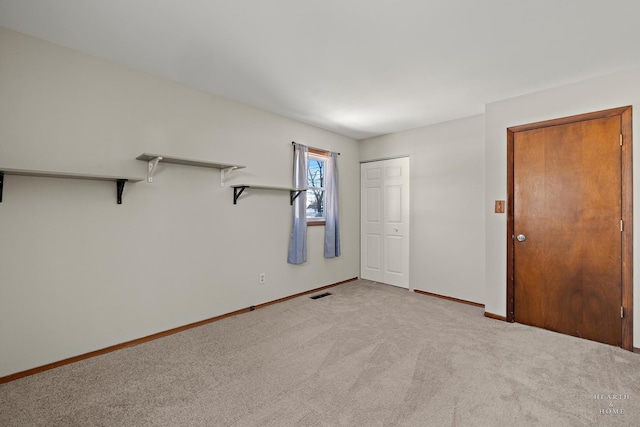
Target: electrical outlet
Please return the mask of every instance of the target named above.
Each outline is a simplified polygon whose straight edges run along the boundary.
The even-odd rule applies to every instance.
[[[264,273],[260,273],[259,278],[259,282],[260,284],[264,284],[266,281],[266,274]]]

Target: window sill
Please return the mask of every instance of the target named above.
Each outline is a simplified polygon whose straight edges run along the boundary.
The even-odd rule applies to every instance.
[[[307,226],[324,226],[326,223],[326,221],[309,221],[308,219],[307,224]]]

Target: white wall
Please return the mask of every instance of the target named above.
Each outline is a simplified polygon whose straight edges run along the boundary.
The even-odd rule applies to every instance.
[[[635,69],[535,93],[519,97],[488,104],[485,111],[486,127],[486,207],[492,206],[493,200],[506,198],[506,131],[507,127],[630,105],[634,106],[633,123],[634,130],[640,129],[640,93],[637,89],[640,85],[640,69]],[[506,316],[506,216],[488,213],[486,219],[486,311],[503,316]],[[636,201],[640,200],[640,184],[638,180],[640,165],[639,155],[634,157],[634,197]],[[637,347],[640,340],[640,316],[636,315],[634,321],[634,342]],[[636,285],[637,278],[634,282],[634,307],[640,307],[640,291]],[[640,234],[636,229],[634,237],[634,247],[639,248]],[[640,251],[636,250],[634,256],[634,265],[639,266]],[[636,208],[634,214],[634,221],[638,224],[640,209]],[[633,141],[637,141],[637,132]]]
[[[359,263],[359,162],[357,141],[33,38],[0,28],[0,167],[146,176],[147,164],[134,158],[143,152],[242,164],[248,167],[233,174],[228,184],[253,183],[289,186],[291,181],[292,141],[340,152],[342,257],[329,260],[323,259],[323,227],[309,227],[309,262],[301,267],[285,263],[291,222],[288,193],[246,191],[236,206],[232,202],[232,190],[219,185],[219,170],[162,164],[153,183],[127,184],[122,205],[115,204],[115,183],[92,181],[6,176],[0,219],[0,376],[6,375],[357,276]],[[267,284],[258,285],[258,273],[266,272]]]
[[[361,141],[360,146],[360,160],[364,161],[406,155],[411,157],[411,230],[410,283],[411,288],[484,304],[485,282],[485,237],[484,230],[485,212],[484,189],[484,119],[483,114],[462,119]]]

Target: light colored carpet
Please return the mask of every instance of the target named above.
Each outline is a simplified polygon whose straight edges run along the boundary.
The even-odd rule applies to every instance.
[[[480,308],[439,299],[372,282],[356,281],[328,289],[333,295],[317,300],[301,297],[150,342],[0,385],[0,426],[428,426],[529,426],[640,425],[640,356],[624,350],[531,327],[484,318]],[[598,394],[628,397],[623,400],[595,399]]]

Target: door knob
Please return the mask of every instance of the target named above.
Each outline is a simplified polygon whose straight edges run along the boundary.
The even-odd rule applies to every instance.
[[[526,236],[522,234],[518,234],[520,235],[517,235],[516,239],[520,242],[524,242],[526,240]]]

